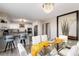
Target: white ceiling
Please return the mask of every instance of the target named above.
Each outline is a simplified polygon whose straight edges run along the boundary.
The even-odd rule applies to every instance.
[[[38,20],[46,18],[48,18],[52,17],[52,18],[64,13],[65,13],[77,10],[79,9],[79,4],[77,3],[55,3],[54,5],[54,9],[51,13],[47,14],[42,10],[41,5],[43,4],[39,3],[0,3],[0,11],[6,12],[12,16],[12,18],[25,18],[31,20]]]

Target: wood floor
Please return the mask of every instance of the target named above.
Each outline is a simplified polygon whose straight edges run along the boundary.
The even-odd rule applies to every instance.
[[[19,56],[19,53],[17,47],[14,49],[13,49],[12,53],[11,50],[9,50],[5,52],[0,52],[0,56]],[[31,45],[27,45],[26,47],[25,45],[25,48],[28,54],[31,52]],[[70,40],[68,44],[70,45],[74,45],[78,42],[76,41],[72,41]]]
[[[5,48],[4,44],[1,44],[0,47],[0,56],[19,56],[18,48],[17,47],[17,43],[19,43],[19,39],[17,39],[14,41],[16,49],[15,47],[11,53],[11,50],[6,50],[8,51],[4,52]],[[26,41],[26,46],[23,47],[25,48],[27,53],[30,53],[31,51],[31,41],[27,40]],[[3,41],[0,41],[0,43],[3,43]]]
[[[9,50],[5,52],[1,52],[0,55],[1,56],[19,56],[19,53],[16,47],[15,50],[14,48],[12,52]]]
[[[0,52],[0,56],[19,56],[18,48],[17,47],[12,50],[14,51],[8,50],[5,52],[4,51]],[[27,54],[31,53],[31,44],[29,47],[28,45],[26,46],[25,47]]]

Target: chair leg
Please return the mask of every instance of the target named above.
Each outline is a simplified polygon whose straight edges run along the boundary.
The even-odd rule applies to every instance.
[[[26,45],[25,39],[22,41],[24,41],[24,45]]]
[[[15,49],[15,45],[13,41],[12,42],[12,43]]]
[[[20,43],[22,43],[22,40],[20,40]]]
[[[12,44],[12,42],[10,42],[11,49],[11,53],[13,51]]]
[[[12,48],[10,46],[10,41],[8,44],[8,49]]]
[[[8,46],[8,42],[7,42],[4,52],[6,52]]]

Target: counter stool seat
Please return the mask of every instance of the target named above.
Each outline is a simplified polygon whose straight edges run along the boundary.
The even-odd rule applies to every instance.
[[[10,49],[12,51],[14,47],[15,49],[14,38],[13,40],[13,35],[7,35],[5,38],[6,44],[4,52],[5,51],[6,53],[6,50]]]

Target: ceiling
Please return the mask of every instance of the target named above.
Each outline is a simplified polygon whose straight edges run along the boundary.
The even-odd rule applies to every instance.
[[[5,12],[11,15],[12,18],[25,18],[31,20],[40,20],[45,18],[49,18],[52,17],[52,18],[64,13],[65,13],[77,10],[79,9],[79,4],[77,3],[55,3],[54,5],[54,9],[51,13],[47,14],[43,11],[41,7],[42,3],[0,3],[0,11]]]

